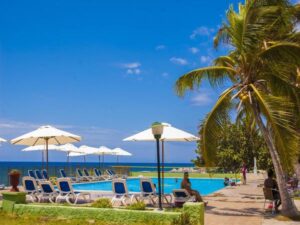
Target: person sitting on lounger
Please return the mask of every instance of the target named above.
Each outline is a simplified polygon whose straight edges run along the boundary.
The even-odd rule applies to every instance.
[[[264,182],[264,187],[267,188],[272,189],[273,199],[274,197],[275,203],[275,210],[278,211],[278,209],[281,204],[281,200],[279,191],[277,182],[276,181],[273,177],[274,173],[272,169],[269,169],[267,173],[268,173],[268,177]]]
[[[191,187],[191,183],[189,179],[189,175],[187,171],[186,173],[185,171],[183,179],[181,183],[181,188],[187,190],[190,195],[195,196],[196,201],[199,202],[204,202],[199,192],[195,190],[194,191]],[[207,204],[207,202],[204,203]]]

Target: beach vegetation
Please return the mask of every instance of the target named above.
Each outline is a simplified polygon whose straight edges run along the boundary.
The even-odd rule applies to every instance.
[[[268,149],[275,171],[282,202],[282,213],[287,216],[294,216],[298,213],[294,203],[289,196],[285,180],[285,174],[291,170],[299,152],[300,104],[300,34],[296,28],[299,22],[300,9],[299,4],[293,5],[288,0],[266,0],[262,1],[248,0],[236,7],[230,6],[226,14],[226,19],[218,31],[214,40],[214,47],[218,48],[222,45],[228,54],[218,57],[213,61],[211,66],[196,69],[181,76],[176,83],[176,88],[178,95],[183,96],[186,91],[201,87],[204,79],[208,81],[213,88],[225,88],[219,97],[216,103],[202,122],[200,133],[202,140],[201,150],[207,166],[217,165],[217,140],[219,132],[223,129],[221,121],[225,118],[231,118],[235,116],[236,120],[247,118],[253,126],[259,129]]]
[[[101,198],[99,199],[98,199],[91,204],[91,207],[100,208],[111,208],[113,207],[110,199],[106,198]]]

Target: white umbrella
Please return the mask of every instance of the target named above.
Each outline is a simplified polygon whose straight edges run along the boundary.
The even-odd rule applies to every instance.
[[[118,158],[120,156],[132,156],[132,154],[120,148],[116,148],[111,151],[112,153],[112,154],[117,156],[117,163],[119,161]]]
[[[198,141],[199,139],[198,137],[194,136],[194,135],[171,126],[171,124],[166,123],[162,123],[164,127],[163,133],[161,139],[159,140],[164,141],[178,141],[187,142]],[[129,137],[128,137],[122,140],[124,141],[155,141],[155,139],[152,133],[152,128],[145,130]]]
[[[69,159],[70,153],[81,153],[81,150],[80,152],[79,148],[72,144],[68,143],[69,144],[65,144],[57,147],[60,149],[58,150],[62,151],[67,152],[67,161],[69,164]]]
[[[42,168],[44,165],[44,153],[46,149],[46,146],[44,145],[37,145],[35,146],[30,146],[23,149],[21,151],[27,152],[34,151],[42,151]],[[59,147],[56,145],[48,145],[48,150],[58,150]]]
[[[164,178],[164,142],[166,141],[170,141],[187,142],[198,141],[199,139],[198,137],[194,136],[194,135],[184,131],[171,126],[171,124],[165,123],[161,123],[164,127],[161,139],[160,139],[162,143],[162,178]],[[156,141],[153,135],[152,130],[151,128],[148,129],[131,136],[124,139],[122,140],[125,141]]]
[[[104,146],[100,146],[99,148],[87,146],[85,145],[81,146],[80,146],[79,150],[87,154],[89,154],[98,155],[99,159],[99,165],[100,167],[101,156],[102,154],[103,159],[103,163],[104,161],[104,155],[112,155],[112,153],[111,149],[108,149],[110,148]]]
[[[59,145],[68,143],[77,142],[81,140],[81,137],[65,131],[60,130],[51,126],[47,125],[48,126],[42,126],[37,129],[33,131],[11,140],[11,143],[17,145],[25,145],[29,146],[44,145],[46,146],[46,151],[47,171],[48,169],[48,145],[54,144],[55,145]]]

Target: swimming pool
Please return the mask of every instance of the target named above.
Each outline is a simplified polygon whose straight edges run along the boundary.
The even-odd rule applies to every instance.
[[[208,179],[196,178],[192,178],[190,179],[192,187],[192,188],[199,191],[202,195],[207,195],[212,193],[223,188],[224,188],[223,179]],[[102,181],[100,182],[73,184],[73,188],[77,191],[112,191],[112,182],[110,181]],[[183,179],[177,178],[165,178],[164,183],[165,189],[165,193],[172,193],[172,190],[180,188],[180,184],[182,180]],[[139,178],[128,178],[127,181],[126,180],[129,192],[140,192],[140,186],[139,182],[140,182]],[[152,178],[152,180],[157,186],[157,178]]]

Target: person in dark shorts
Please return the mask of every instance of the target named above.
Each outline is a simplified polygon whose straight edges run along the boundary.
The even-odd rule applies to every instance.
[[[203,202],[207,205],[207,202],[204,202],[201,196],[199,192],[197,191],[192,189],[191,187],[191,183],[189,179],[189,175],[187,171],[186,173],[185,171],[183,179],[181,183],[181,188],[187,190],[187,191],[190,195],[195,196],[196,201],[199,202]]]
[[[273,199],[274,197],[275,203],[275,210],[278,211],[278,209],[281,204],[281,199],[277,182],[273,177],[274,175],[274,173],[272,169],[269,169],[267,173],[268,173],[268,177],[264,182],[264,187],[272,189]]]

